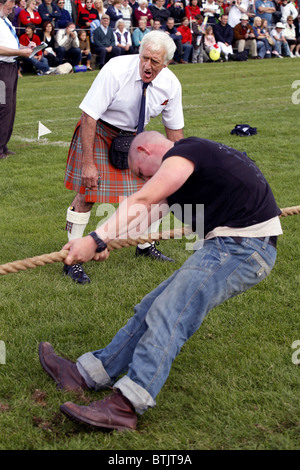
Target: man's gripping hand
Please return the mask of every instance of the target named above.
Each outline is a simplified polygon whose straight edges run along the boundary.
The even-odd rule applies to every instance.
[[[101,253],[96,253],[97,245],[91,236],[87,236],[85,237],[76,239],[68,242],[63,248],[64,250],[68,250],[69,252],[67,256],[63,262],[68,265],[72,265],[78,263],[83,263],[92,260],[99,261],[103,261],[107,259],[109,255],[109,252],[107,248]]]

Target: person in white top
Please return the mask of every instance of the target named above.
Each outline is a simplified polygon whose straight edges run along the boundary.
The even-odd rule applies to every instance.
[[[119,19],[116,23],[116,29],[114,32],[115,40],[117,48],[118,46],[121,50],[121,54],[133,54],[134,52],[134,48],[132,47],[132,43],[131,34],[125,26],[125,20],[121,19]]]
[[[242,14],[247,12],[248,3],[246,1],[238,0],[232,0],[230,5],[226,11],[228,14],[228,24],[233,28],[238,24],[240,23],[241,16]]]
[[[32,48],[20,46],[15,30],[7,16],[12,13],[15,4],[14,0],[0,0],[0,159],[4,159],[14,153],[8,150],[7,145],[10,139],[13,129],[15,116],[17,88],[18,72],[16,61],[16,57],[20,57],[29,58],[32,52]]]
[[[67,213],[67,228],[69,240],[82,237],[90,216],[91,208],[95,202],[119,203],[122,196],[127,196],[143,186],[143,181],[132,174],[128,168],[122,170],[114,167],[109,161],[109,152],[113,138],[125,133],[135,134],[139,118],[143,83],[147,84],[144,126],[146,126],[150,119],[161,115],[167,138],[174,142],[182,138],[184,125],[181,84],[177,78],[167,67],[173,57],[176,47],[172,39],[160,31],[150,31],[143,39],[139,55],[134,54],[113,58],[102,68],[80,106],[82,113],[80,124],[76,128],[70,148],[65,177],[65,186],[77,193]],[[65,265],[64,272],[76,282],[81,283],[91,282],[80,265],[69,266]],[[148,256],[161,260],[172,260],[166,257],[151,244],[145,247],[137,247],[136,254]],[[158,231],[151,227],[152,232]]]

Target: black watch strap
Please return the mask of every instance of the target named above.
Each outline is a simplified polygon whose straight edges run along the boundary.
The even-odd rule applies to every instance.
[[[97,245],[97,247],[96,252],[99,253],[103,251],[107,248],[107,244],[99,237],[98,236],[95,231],[94,231],[87,234],[93,238]]]

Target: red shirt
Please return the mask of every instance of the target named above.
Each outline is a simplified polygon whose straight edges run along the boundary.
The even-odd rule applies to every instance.
[[[33,42],[37,44],[35,45],[40,45],[41,43],[39,36],[38,36],[35,34],[32,35],[34,36],[30,39],[27,35],[28,34],[24,34],[20,36],[19,41],[21,45],[28,46],[30,42]],[[35,55],[42,55],[42,51],[40,51]]]
[[[99,18],[98,15],[98,13],[96,9],[92,7],[89,11],[87,8],[83,8],[79,13],[78,20],[78,24],[80,27],[81,28],[87,28],[86,23],[87,22],[91,23],[93,21]]]
[[[198,5],[194,6],[192,6],[190,5],[185,7],[185,13],[189,20],[190,19],[195,19],[195,16],[202,13],[201,12],[200,9]]]
[[[182,43],[192,43],[192,35],[190,27],[188,26],[181,25],[176,29],[181,33],[182,37]]]
[[[42,20],[41,16],[40,15],[37,11],[34,11],[34,17],[32,18],[29,13],[26,9],[22,9],[24,10],[21,10],[18,18],[21,25],[25,26],[30,23],[37,25],[41,24]]]

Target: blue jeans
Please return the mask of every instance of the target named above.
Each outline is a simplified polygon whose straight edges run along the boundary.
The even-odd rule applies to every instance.
[[[276,257],[276,249],[267,243],[269,236],[264,241],[254,238],[241,238],[241,244],[229,237],[219,237],[205,241],[203,248],[196,251],[188,259],[172,276],[143,298],[140,304],[136,305],[134,314],[128,322],[115,336],[109,345],[103,349],[85,354],[78,359],[77,366],[90,387],[97,389],[112,385],[120,390],[131,402],[137,412],[141,414],[149,408],[155,406],[155,399],[168,377],[172,363],[183,345],[199,328],[208,312],[228,299],[243,292],[265,279],[274,265]],[[128,373],[116,382],[119,375]]]
[[[289,57],[290,55],[290,51],[288,43],[286,42],[279,41],[275,40],[275,44],[274,47],[275,51],[277,51],[280,55],[283,54]]]

